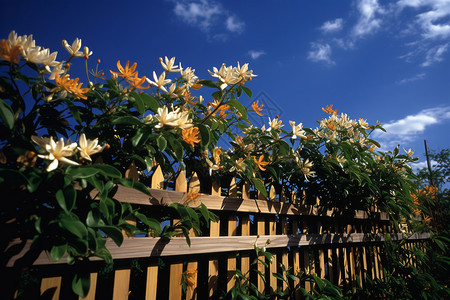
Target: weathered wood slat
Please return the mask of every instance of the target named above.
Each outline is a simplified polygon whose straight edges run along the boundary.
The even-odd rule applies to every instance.
[[[319,207],[306,205],[299,208],[292,204],[271,201],[267,200],[245,199],[202,194],[194,203],[190,203],[187,205],[194,207],[201,203],[205,204],[210,210],[215,210],[239,212],[292,215],[311,215],[332,217],[336,217],[342,215],[336,208],[327,209],[323,209]],[[184,203],[186,199],[185,193],[174,191],[149,188],[152,198],[134,189],[119,186],[115,198],[121,202],[143,205],[168,205],[172,203]],[[365,211],[357,210],[352,218],[359,219],[368,219],[369,217]],[[389,220],[389,215],[380,211],[375,214],[378,220]],[[93,191],[93,195],[97,194]],[[160,181],[158,184],[161,185]]]
[[[267,247],[268,249],[277,248],[327,244],[350,245],[353,243],[384,242],[384,234],[375,234],[353,233],[351,234],[309,234],[287,235],[260,235],[258,239],[256,236],[231,236],[209,237],[191,237],[191,246],[187,246],[185,238],[174,238],[168,242],[159,238],[143,237],[125,239],[120,248],[111,240],[106,241],[106,246],[111,252],[113,259],[120,259],[163,256],[186,255],[214,253],[253,250],[255,242],[258,247],[263,247],[268,239],[272,241]],[[65,259],[55,262],[50,259],[44,252],[35,261],[34,265],[41,265],[66,263]],[[429,239],[430,233],[414,233],[408,239],[409,241]],[[31,243],[27,243],[23,250],[9,261],[7,266],[12,267],[15,260],[21,257],[28,250]],[[392,240],[402,240],[402,233],[390,234]],[[101,258],[91,257],[91,261],[99,260]]]

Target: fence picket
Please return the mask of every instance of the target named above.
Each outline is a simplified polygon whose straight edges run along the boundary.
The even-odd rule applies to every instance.
[[[208,261],[208,285],[209,297],[212,297],[214,292],[218,289],[219,264],[218,259],[213,259]],[[210,221],[210,237],[218,237],[220,234],[220,219],[215,222]],[[212,186],[211,195],[216,196],[221,196],[221,187],[217,182],[213,181]]]

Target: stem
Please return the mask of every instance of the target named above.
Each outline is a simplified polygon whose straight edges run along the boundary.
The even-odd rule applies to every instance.
[[[211,116],[217,112],[220,106],[226,103],[224,101],[228,95],[233,90],[235,86],[239,84],[241,81],[231,86],[231,87],[226,93],[222,95],[221,99],[218,106],[210,113],[208,114],[206,118],[202,120],[201,124],[205,123]]]

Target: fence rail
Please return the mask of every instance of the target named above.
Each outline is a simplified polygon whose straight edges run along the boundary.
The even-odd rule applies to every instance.
[[[139,299],[203,299],[215,296],[215,290],[229,290],[235,283],[235,271],[238,267],[245,274],[254,256],[254,245],[261,247],[266,246],[274,262],[267,268],[262,264],[258,264],[258,270],[265,275],[266,283],[259,277],[251,278],[261,292],[270,292],[280,288],[286,288],[288,284],[270,275],[280,271],[280,263],[292,268],[294,272],[303,271],[325,278],[348,289],[354,287],[357,274],[364,286],[366,276],[383,279],[383,263],[381,256],[385,235],[389,234],[392,240],[406,240],[407,247],[421,247],[429,237],[429,233],[413,233],[407,234],[395,233],[389,222],[388,214],[375,211],[369,214],[365,211],[343,212],[336,208],[326,208],[316,205],[298,204],[293,196],[288,202],[283,195],[276,195],[274,187],[269,190],[269,200],[264,199],[260,193],[256,199],[250,199],[250,186],[245,184],[239,187],[233,179],[227,189],[228,197],[221,196],[221,187],[213,184],[210,195],[203,194],[186,205],[195,206],[202,203],[219,216],[218,222],[211,222],[208,230],[200,236],[190,233],[190,247],[182,236],[169,240],[147,236],[126,238],[120,248],[108,239],[107,245],[115,262],[113,276],[99,273],[100,268],[96,258],[92,257],[91,289],[87,299],[125,299],[132,295]],[[124,187],[118,188],[114,199],[148,209],[169,205],[173,203],[186,203],[188,192],[198,192],[200,188],[199,179],[194,175],[189,182],[182,171],[176,180],[174,190],[162,190],[164,177],[159,167],[153,174],[150,191],[152,198],[138,191]],[[65,259],[53,263],[45,253],[41,253],[34,265],[41,279],[40,284],[41,292],[54,291],[53,299],[65,299],[70,295],[69,288],[65,282],[70,266],[64,266]],[[7,263],[9,268],[31,247],[28,242],[22,250]],[[184,294],[180,284],[184,275],[190,277],[188,288]],[[306,290],[311,290],[311,283],[301,283]],[[139,267],[132,265],[139,260]],[[137,174],[131,170],[128,174]],[[11,246],[18,245],[14,241]]]

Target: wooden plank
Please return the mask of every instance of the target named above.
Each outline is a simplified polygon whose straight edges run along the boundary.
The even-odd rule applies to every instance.
[[[40,292],[41,290],[41,295],[44,293],[53,293],[51,300],[58,300],[60,295],[61,289],[61,285],[62,277],[58,276],[56,277],[43,278],[41,281]]]
[[[145,300],[156,300],[157,290],[157,285],[158,269],[158,265],[151,265],[147,267],[147,272],[146,289]]]
[[[282,252],[282,256],[281,260],[283,265],[285,266],[286,270],[289,268],[289,256],[287,249],[284,249]],[[287,235],[288,231],[287,220],[285,216],[282,216],[281,223],[281,234],[283,235]],[[284,273],[283,275],[282,273],[283,277],[286,281],[283,281],[282,284],[283,290],[285,290],[288,288],[287,279],[287,278]]]
[[[245,215],[240,217],[241,227],[242,236],[249,236],[250,234],[250,219],[248,214]],[[250,255],[244,252],[241,256],[241,271],[244,275],[248,273],[250,269]],[[247,181],[243,186],[242,193],[242,198],[245,199],[250,199],[250,185]]]
[[[188,262],[185,274],[189,277],[187,280],[186,300],[193,300],[197,299],[197,289],[198,283],[197,281],[198,263],[197,259],[192,261]],[[188,189],[190,194],[195,194],[200,192],[200,181],[196,173],[194,172],[189,183]],[[192,228],[189,232],[189,237],[193,237],[197,235]]]
[[[128,297],[130,293],[129,287],[130,279],[130,273],[131,273],[130,269],[126,269],[122,270],[116,270],[115,273],[114,278],[113,299],[114,300],[128,299]]]
[[[308,247],[303,247],[303,254],[304,266],[305,270],[303,271],[307,274],[309,274],[311,273],[311,269],[310,256]],[[302,221],[302,233],[305,234],[308,232],[308,225],[306,221],[304,221],[306,220]],[[305,290],[308,292],[310,292],[312,287],[310,282],[308,281],[306,282],[305,283]]]
[[[270,293],[273,293],[277,288],[277,278],[272,275],[273,273],[277,273],[277,254],[273,252],[271,261],[269,263],[269,272],[268,277],[269,275],[269,281],[270,289],[271,289]],[[276,218],[272,215],[269,220],[269,234],[272,235],[276,235]],[[272,184],[272,186],[271,190],[275,190]],[[276,200],[271,200],[274,201]]]
[[[169,290],[169,299],[180,300],[182,297],[182,290],[181,283],[183,272],[183,264],[181,263],[175,263],[170,265],[170,269]]]
[[[266,200],[262,194],[258,192],[258,200],[227,197],[223,197],[219,195],[210,195],[202,194],[197,200],[198,203],[203,203],[211,210],[219,210],[226,211],[290,215],[313,215],[335,217],[342,215],[337,208],[332,208],[326,209],[322,207],[310,206],[306,205],[299,207],[295,205],[288,203],[275,202]],[[167,190],[155,189],[155,187],[163,187],[163,183],[164,178],[160,169],[157,169],[153,175],[152,179],[152,188],[149,190],[153,197],[150,197],[137,190],[121,186],[119,186],[114,198],[122,202],[143,205],[168,205],[172,203],[185,203],[185,193]],[[356,210],[353,219],[368,219],[369,217],[366,211]],[[376,214],[376,218],[383,220],[389,220],[388,214],[382,212]],[[189,206],[196,207],[197,205],[189,202]],[[91,195],[95,196],[97,192],[93,191]],[[153,178],[156,178],[154,183]]]
[[[236,256],[237,255],[233,254],[228,257],[227,262],[227,291],[228,291],[235,285],[236,279],[235,275],[237,266],[236,263]],[[230,215],[228,221],[228,236],[236,236],[237,232],[237,219],[236,215]]]
[[[322,248],[318,250],[319,266],[318,274],[320,278],[325,278],[325,256],[324,249]],[[318,221],[317,224],[317,229],[319,234],[323,234],[323,226],[321,221]]]
[[[252,250],[256,240],[256,245],[263,248],[268,238],[272,242],[266,248],[278,248],[302,246],[328,244],[349,245],[353,243],[380,242],[384,242],[384,236],[381,234],[375,235],[360,233],[353,233],[351,234],[310,234],[288,235],[260,235],[258,239],[254,236],[193,237],[191,239],[191,246],[187,246],[185,238],[180,238],[176,237],[169,241],[160,238],[144,237],[135,237],[124,239],[123,243],[119,248],[110,238],[106,242],[106,246],[110,251],[113,259],[120,259],[133,258],[200,254]],[[68,262],[65,258],[55,262],[50,259],[44,251],[36,260],[34,265],[43,265],[60,264]],[[31,246],[31,242],[27,242],[23,250],[9,261],[7,266],[12,267],[14,262],[25,254]],[[415,233],[407,240],[422,240],[429,239],[430,233]],[[402,233],[391,234],[391,240],[402,240]],[[95,257],[89,257],[93,261],[98,261],[102,259]],[[261,229],[260,233],[265,232]]]
[[[90,288],[88,293],[86,297],[85,298],[79,297],[79,300],[95,300],[96,292],[96,288],[98,273],[91,273],[90,276]]]
[[[263,237],[265,233],[265,222],[264,217],[258,215],[257,220],[257,234],[259,238],[257,239],[256,243],[260,242],[261,244],[261,240],[264,244],[263,245],[259,245],[257,244],[258,247],[262,247],[265,246],[267,239],[264,239]],[[257,283],[257,287],[259,292],[263,293],[265,288],[265,283],[263,279],[258,274]],[[257,268],[260,273],[261,271],[261,274],[265,274],[265,266],[260,262],[258,262]],[[264,257],[260,258],[264,260]]]
[[[169,290],[169,299],[178,300],[182,298],[182,288],[181,284],[183,273],[183,264],[180,262],[175,262],[170,264]],[[180,171],[180,172],[175,182],[175,191],[183,194],[184,195],[186,194],[188,187],[186,176],[184,171]],[[175,224],[181,220],[177,219],[172,220],[172,224]],[[158,182],[162,179],[158,174],[157,180]],[[181,233],[176,236],[182,238],[183,234]],[[153,183],[153,177],[152,179],[152,185]],[[161,189],[163,187],[160,185]],[[154,175],[156,175],[156,171]]]
[[[218,289],[219,263],[217,259],[213,259],[208,262],[208,285],[209,297],[212,297],[214,292]],[[216,222],[210,222],[210,237],[218,237],[220,234],[220,219]],[[217,182],[213,181],[212,186],[211,195],[216,196],[221,196],[221,187]]]

